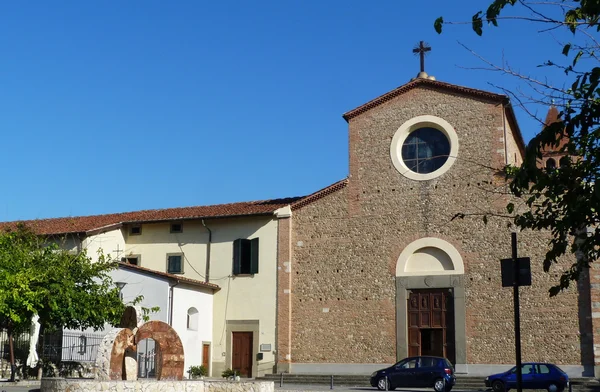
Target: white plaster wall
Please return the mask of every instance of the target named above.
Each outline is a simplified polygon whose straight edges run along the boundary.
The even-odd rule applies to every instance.
[[[226,333],[226,320],[249,320],[258,321],[260,330],[258,336],[254,336],[256,348],[261,344],[269,344],[275,349],[277,253],[277,221],[274,216],[260,216],[205,220],[205,224],[212,230],[213,236],[211,247],[210,282],[219,285],[222,289],[214,294],[212,362],[211,370],[217,370],[213,375],[220,375],[220,371],[232,364],[226,362],[227,341],[232,339]],[[141,254],[141,266],[166,273],[166,253],[184,253],[184,276],[191,279],[205,280],[208,231],[199,221],[183,221],[183,233],[170,233],[170,223],[160,223],[142,224],[142,235],[128,235],[128,229],[124,229],[126,239],[125,254]],[[259,238],[259,273],[253,276],[232,276],[233,241],[239,238]],[[272,372],[274,361],[273,351],[265,352],[262,361],[253,363],[254,376]]]
[[[121,229],[116,229],[87,237],[83,241],[83,247],[87,250],[87,254],[92,260],[97,261],[98,257],[98,251],[101,249],[106,258],[110,256],[113,260],[121,261],[119,259],[123,256],[123,252],[125,248],[125,239]]]
[[[155,313],[149,314],[151,320],[156,320],[168,322],[169,306],[169,284],[165,278],[157,277],[123,268],[111,272],[111,276],[114,282],[123,282],[127,284],[122,288],[123,299],[124,303],[129,304],[138,296],[143,296],[143,300],[139,305],[143,307],[150,308],[158,306],[161,309]]]
[[[212,290],[200,288],[183,284],[180,284],[174,287],[173,317],[172,326],[179,335],[183,345],[185,358],[184,371],[184,376],[188,376],[189,367],[193,365],[198,366],[202,364],[202,347],[203,343],[210,343],[212,348],[213,318],[213,297]],[[192,306],[199,312],[197,330],[192,330],[187,328],[187,312]],[[212,368],[211,362],[209,357],[209,369]]]

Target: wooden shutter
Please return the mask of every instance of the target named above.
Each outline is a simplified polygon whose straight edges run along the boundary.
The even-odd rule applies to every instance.
[[[254,274],[258,273],[259,269],[259,238],[255,238],[251,240],[250,241],[250,246],[251,250],[250,255],[250,274]]]
[[[241,274],[241,267],[242,245],[242,239],[236,239],[233,243],[233,275],[237,275]]]

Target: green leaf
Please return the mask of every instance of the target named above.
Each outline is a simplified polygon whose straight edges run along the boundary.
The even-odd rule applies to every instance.
[[[513,213],[514,209],[514,203],[508,203],[506,207],[506,208],[508,212],[509,213]]]
[[[567,44],[563,47],[562,54],[566,56],[568,56],[571,46],[571,44],[569,43]]]
[[[583,54],[583,51],[580,50],[575,57],[572,64],[574,67],[578,61]]]
[[[483,23],[481,15],[482,13],[483,12],[479,11],[472,17],[472,27],[475,32],[480,36],[482,35],[482,31]]]
[[[435,31],[439,34],[441,34],[442,30],[442,26],[444,22],[443,17],[438,17],[435,21],[434,23],[434,27]]]

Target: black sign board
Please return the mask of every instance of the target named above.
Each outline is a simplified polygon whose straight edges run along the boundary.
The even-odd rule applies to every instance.
[[[521,286],[531,286],[531,282],[530,257],[521,257],[516,259],[518,266],[519,273],[515,282],[515,267],[512,258],[506,259],[502,259],[501,262],[502,287],[512,287],[516,285]]]

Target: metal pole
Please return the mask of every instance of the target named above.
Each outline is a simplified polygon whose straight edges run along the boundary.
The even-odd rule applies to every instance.
[[[334,377],[335,376],[331,375],[330,380],[330,387],[331,391],[333,389]]]
[[[283,385],[283,372],[281,372],[280,375],[280,381],[279,386],[282,387]]]
[[[385,391],[388,391],[389,389],[388,378],[386,374],[385,379]]]
[[[517,373],[517,392],[522,392],[522,376],[521,353],[520,319],[519,290],[519,266],[517,260],[517,233],[513,232],[511,235],[512,255],[514,268],[513,294],[514,298],[514,318],[515,340],[516,367]]]

